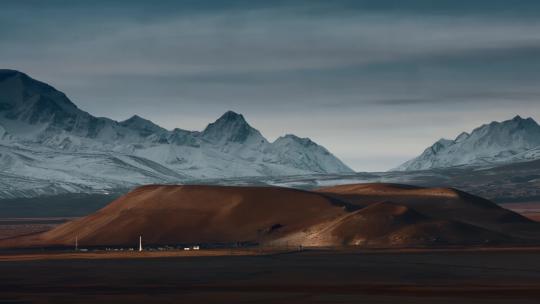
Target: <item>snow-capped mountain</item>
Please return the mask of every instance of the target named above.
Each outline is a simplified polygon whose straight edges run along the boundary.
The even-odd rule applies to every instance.
[[[540,126],[531,118],[522,119],[519,115],[510,120],[485,124],[469,133],[463,132],[453,140],[441,139],[427,149],[419,156],[403,164],[394,170],[400,171],[423,170],[437,168],[444,168],[460,166],[487,166],[497,164],[517,162],[538,159],[540,158]]]
[[[321,172],[327,172],[324,168],[336,168],[336,171],[345,172],[351,170],[335,157],[330,157],[332,154],[323,147],[315,143],[308,138],[300,138],[291,134],[287,134],[287,135],[280,137],[270,146],[271,152],[269,155],[271,162],[279,163],[284,165],[289,164],[293,164],[293,166],[301,168],[304,167],[312,168],[316,171]]]
[[[354,172],[324,148],[308,139],[289,135],[281,137],[274,142],[268,142],[259,131],[250,126],[242,115],[231,111],[227,112],[200,132],[179,129],[167,130],[137,115],[120,122],[105,118],[99,118],[81,110],[61,92],[20,72],[12,70],[0,70],[0,198],[71,192],[99,192],[141,184],[179,182],[191,179],[255,176],[275,176],[329,173],[349,173]]]

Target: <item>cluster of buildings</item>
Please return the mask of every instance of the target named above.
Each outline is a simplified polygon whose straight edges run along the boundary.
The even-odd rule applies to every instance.
[[[166,251],[181,250],[188,251],[192,250],[197,251],[201,249],[200,245],[186,246],[182,245],[174,246],[164,245],[166,246],[149,246],[143,247],[142,240],[142,235],[139,238],[139,245],[137,249],[130,247],[127,248],[117,247],[93,248],[92,251],[103,251],[101,250],[110,251],[140,251],[138,252],[147,251]],[[75,241],[75,251],[83,252],[87,252],[90,250],[86,248],[79,248],[78,239],[76,236]]]

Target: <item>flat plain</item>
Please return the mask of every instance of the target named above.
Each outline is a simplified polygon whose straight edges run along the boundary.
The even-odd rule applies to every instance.
[[[154,257],[138,259],[115,258],[114,254],[97,259],[79,258],[52,259],[44,258],[31,260],[17,259],[0,261],[0,303],[171,303],[398,303],[538,303],[540,299],[540,249],[522,249],[397,251],[322,250],[258,255],[246,255]]]

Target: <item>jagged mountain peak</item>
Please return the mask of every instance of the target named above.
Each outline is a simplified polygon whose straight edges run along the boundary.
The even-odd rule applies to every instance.
[[[10,69],[0,69],[0,81],[2,81],[6,79],[6,78],[13,77],[21,75],[27,75],[19,71]]]
[[[11,78],[18,78],[23,81],[28,82],[38,82],[44,86],[51,88],[53,88],[51,86],[42,82],[40,82],[32,78],[26,74],[20,71],[11,69],[0,69],[0,82],[5,81]]]
[[[527,153],[528,150],[540,148],[540,127],[533,118],[523,118],[518,115],[511,119],[500,122],[494,121],[488,124],[485,124],[475,129],[470,133],[464,132],[457,136],[455,140],[440,140],[426,150],[419,156],[407,162],[394,170],[422,170],[436,168],[441,168],[459,166],[477,166],[488,165],[496,163],[504,163],[516,161],[520,161],[523,155],[528,155],[527,160],[536,153]]]
[[[470,137],[470,134],[466,132],[462,132],[461,134],[456,137],[454,141],[457,142],[459,142],[465,140]]]
[[[428,149],[434,154],[435,154],[453,144],[454,142],[454,141],[447,139],[441,138],[436,142],[429,148]]]
[[[32,78],[26,74],[19,71],[6,69],[0,69],[0,111],[16,111],[23,107],[29,107],[33,106],[43,108],[44,107],[55,110],[60,110],[68,112],[73,112],[78,110],[77,106],[69,100],[65,94],[57,90],[53,87],[45,83]]]
[[[294,142],[299,144],[305,147],[315,146],[319,146],[309,138],[305,137],[305,138],[300,137],[293,134],[287,134],[285,135],[280,137],[274,141],[278,143],[281,142]]]
[[[115,187],[129,187],[142,184],[179,182],[185,179],[197,179],[254,176],[277,176],[322,173],[346,173],[352,171],[324,148],[309,140],[290,135],[284,136],[283,145],[270,144],[257,130],[250,126],[242,114],[228,110],[202,132],[177,129],[169,131],[138,115],[120,122],[107,118],[94,116],[77,108],[63,93],[18,71],[0,70],[0,132],[1,150],[0,165],[4,173],[14,177],[14,184],[7,182],[0,186],[0,195],[20,195],[20,193],[43,194],[53,191],[67,192],[106,191]],[[35,182],[19,182],[30,180]]]
[[[519,122],[523,121],[530,122],[534,122],[536,123],[532,117],[527,117],[525,118],[521,117],[519,114],[515,116],[512,120],[512,121]]]
[[[205,132],[212,128],[221,127],[240,129],[242,128],[249,129],[249,128],[253,129],[246,120],[243,115],[229,110],[222,115],[214,122],[209,124],[203,132]]]
[[[149,120],[143,118],[138,115],[134,115],[129,118],[123,121],[118,122],[123,125],[131,125],[150,124],[154,125],[154,123]]]
[[[202,138],[212,142],[222,143],[227,142],[245,143],[249,142],[256,143],[267,143],[267,141],[260,133],[260,132],[249,125],[242,114],[237,113],[233,111],[227,111],[214,122],[208,125],[201,134]]]
[[[480,137],[499,137],[492,141],[506,144],[510,144],[514,142],[514,139],[525,139],[524,145],[528,142],[536,142],[537,137],[540,133],[540,127],[535,120],[529,117],[525,119],[518,115],[511,119],[500,122],[495,121],[489,124],[487,124],[473,130],[470,135],[469,139],[474,139]]]
[[[248,124],[247,123],[243,115],[238,113],[231,110],[227,111],[223,114],[223,115],[219,117],[217,121],[226,121],[228,122],[237,121]]]
[[[531,117],[523,118],[521,116],[517,115],[511,120],[516,123],[520,126],[528,127],[533,126],[538,126],[537,122],[532,118]]]
[[[143,118],[136,114],[127,119],[122,122],[133,121],[150,121],[148,120]]]
[[[534,119],[530,117],[524,118],[519,115],[517,115],[511,119],[499,122],[500,121],[492,121],[491,123],[483,125],[472,131],[474,132],[475,130],[491,126],[501,126],[505,127],[522,126],[533,126],[538,125]]]
[[[141,136],[147,136],[156,133],[166,132],[166,129],[161,127],[149,120],[141,117],[137,115],[133,115],[133,116],[126,120],[120,122],[119,124],[130,129],[138,131]]]
[[[302,138],[292,134],[288,134],[278,138],[271,144],[270,148],[277,152],[275,162],[283,162],[293,164],[299,168],[309,167],[320,173],[325,173],[329,171],[329,168],[339,168],[338,170],[343,173],[350,173],[355,172],[347,166],[333,155],[325,148],[317,144],[308,138]]]

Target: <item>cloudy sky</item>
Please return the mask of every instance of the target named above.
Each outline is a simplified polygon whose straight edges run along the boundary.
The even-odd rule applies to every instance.
[[[95,115],[121,120],[137,114],[168,128],[200,130],[227,110],[240,112],[270,140],[287,133],[308,137],[325,146],[354,169],[362,171],[387,170],[415,156],[441,137],[450,138],[489,121],[509,119],[518,114],[540,120],[540,1],[479,0],[475,1],[380,1],[57,1],[3,1],[0,13],[0,67],[20,70],[63,91],[81,108]]]

